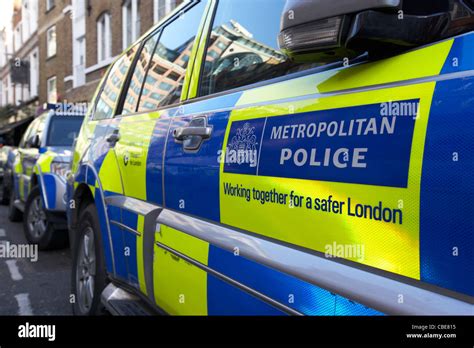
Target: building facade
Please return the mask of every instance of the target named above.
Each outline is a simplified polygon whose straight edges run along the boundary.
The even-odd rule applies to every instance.
[[[37,105],[39,89],[39,58],[38,35],[38,0],[15,0],[11,9],[6,8],[1,10],[11,11],[11,21],[4,23],[0,30],[0,108],[10,106],[17,111],[11,117],[15,119],[31,112],[31,108]],[[0,122],[5,122],[10,120],[1,119]]]
[[[181,0],[40,0],[39,17],[40,76],[40,103],[51,102],[83,103],[90,101],[97,87],[107,68],[115,59],[126,48],[182,2]],[[52,2],[52,8],[48,7]]]
[[[184,1],[182,0],[12,0],[11,16],[11,20],[0,24],[0,113],[7,108],[11,118],[0,118],[0,125],[16,120],[19,114],[37,115],[42,111],[44,103],[55,103],[59,102],[76,103],[89,102],[107,68],[121,52]],[[14,109],[10,113],[10,105]]]

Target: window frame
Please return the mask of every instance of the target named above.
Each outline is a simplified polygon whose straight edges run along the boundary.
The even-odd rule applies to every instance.
[[[53,25],[49,27],[46,32],[46,58],[49,59],[55,57],[57,54],[57,29],[56,25]],[[50,33],[52,31],[54,31],[54,52],[50,52],[50,42],[51,44]]]
[[[344,65],[344,61],[338,61],[320,66],[296,72],[259,82],[211,94],[203,95],[201,94],[202,90],[201,86],[204,78],[204,69],[211,36],[220,1],[216,0],[213,4],[211,10],[211,18],[209,26],[206,33],[205,32],[201,33],[206,36],[205,44],[202,57],[196,57],[196,61],[200,62],[199,66],[194,66],[194,69],[199,69],[199,76],[197,84],[197,93],[195,97],[188,97],[184,104],[188,104],[222,96],[233,94],[262,87],[265,86],[291,80],[310,75],[339,68],[345,68],[354,66],[355,64]],[[359,63],[358,58],[355,58],[356,64]]]
[[[124,117],[137,114],[141,114],[144,112],[138,112],[138,110],[143,92],[148,76],[149,69],[151,68],[155,51],[160,41],[164,28],[160,27],[154,31],[139,43],[140,46],[136,53],[136,55],[133,64],[129,69],[127,76],[126,83],[126,88],[123,88],[119,101],[121,102],[120,107],[114,117],[118,117],[120,116]],[[123,115],[123,108],[125,104],[135,70],[144,48],[148,40],[152,39],[156,35],[157,37],[157,41],[152,52],[150,61],[148,63],[142,83],[140,87],[140,91],[138,94],[138,98],[136,106],[135,112]]]
[[[56,104],[58,100],[57,99],[58,98],[57,91],[57,77],[56,75],[48,78],[46,82],[47,92],[47,102],[50,103],[50,82],[54,80],[55,82],[55,88],[56,100],[55,102]]]
[[[122,47],[124,51],[137,40],[140,36],[141,25],[140,6],[140,0],[124,0],[121,7],[122,11]],[[130,33],[130,42],[127,41],[128,37],[128,25],[130,25],[131,32]],[[131,23],[128,23],[128,11],[130,11],[130,15]]]
[[[174,21],[179,19],[182,13],[188,11],[197,4],[202,1],[209,1],[208,6],[215,0],[200,0],[198,1],[192,1],[184,2],[176,8],[180,8],[180,11],[176,11],[173,15],[169,16],[165,21],[154,27],[137,43],[140,47],[136,54],[133,62],[128,71],[127,76],[121,90],[117,106],[113,118],[120,118],[141,115],[146,113],[175,108],[178,108],[186,103],[186,100],[182,100],[178,103],[171,105],[167,105],[151,110],[132,113],[124,115],[122,113],[124,104],[133,74],[134,73],[136,64],[140,56],[145,43],[149,39],[155,34],[159,35],[159,39],[156,44],[159,44],[164,29]],[[206,29],[199,26],[196,35],[192,51],[198,50],[200,45],[198,38],[199,34],[205,34],[201,29]],[[212,7],[206,7],[200,21],[209,15],[210,11],[212,11]],[[98,100],[102,90],[98,95],[97,99],[94,103],[94,114],[95,112],[95,104]],[[185,82],[188,77],[187,72],[183,81]],[[181,95],[187,95],[187,90],[185,94],[184,88]],[[142,83],[140,97],[144,86]],[[192,69],[197,68],[194,65]],[[184,82],[183,86],[187,85]],[[195,58],[197,60],[197,54]],[[124,54],[129,51],[127,50]]]
[[[126,94],[124,92],[129,86],[131,78],[131,72],[134,68],[143,47],[145,39],[141,39],[133,44],[130,48],[121,53],[109,66],[100,82],[96,94],[93,99],[92,103],[93,105],[90,112],[86,116],[87,121],[94,121],[99,122],[114,119],[122,110]],[[127,54],[136,47],[138,48],[135,54],[125,75],[124,81],[119,91],[116,103],[112,112],[112,116],[104,119],[96,119],[97,106],[101,98],[102,94],[107,87],[107,82],[113,69],[121,60]],[[146,38],[150,37],[147,34]]]
[[[46,0],[46,12],[48,12],[52,10],[55,7],[56,3],[55,5],[55,0]]]
[[[111,17],[110,13],[106,11],[101,14],[101,15],[97,17],[96,24],[97,49],[97,64],[103,63],[112,57],[112,51],[111,28]],[[102,45],[103,40],[106,42]],[[103,31],[105,28],[105,34]],[[104,47],[105,53],[103,50]]]
[[[21,149],[27,149],[26,145],[28,138],[29,140],[30,135],[32,132],[37,126],[39,122],[39,118],[34,119],[27,129],[24,134],[21,140],[20,141],[18,148]]]
[[[166,18],[173,9],[177,7],[176,2],[176,0],[154,0],[153,3],[153,20],[154,24],[156,24]],[[160,8],[164,8],[164,14],[160,19]],[[159,6],[161,2],[165,2],[163,6]]]

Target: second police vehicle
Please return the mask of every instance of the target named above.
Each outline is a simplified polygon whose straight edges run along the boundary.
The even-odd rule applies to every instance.
[[[14,222],[23,221],[25,236],[29,243],[37,244],[40,250],[54,249],[66,246],[68,241],[66,214],[66,175],[72,160],[72,145],[78,134],[84,118],[84,112],[72,111],[64,112],[56,105],[47,105],[51,110],[41,115],[33,121],[24,134],[12,164],[13,169],[11,186],[8,190],[9,194],[9,219]]]
[[[472,314],[474,296],[472,219],[474,203],[473,165],[474,91],[474,5],[472,1],[361,0],[357,1],[245,0],[206,0],[186,2],[133,45],[111,65],[97,92],[78,138],[68,185],[73,204],[68,214],[73,252],[72,291],[76,296],[74,312],[81,315],[98,314],[105,308],[115,314],[165,313],[175,315],[346,315]]]

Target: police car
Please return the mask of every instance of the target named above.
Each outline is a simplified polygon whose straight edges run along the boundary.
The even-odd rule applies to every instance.
[[[16,157],[16,153],[17,149],[11,146],[2,146],[0,149],[0,204],[7,205],[9,202],[10,193],[9,190],[11,186],[12,171],[14,158]]]
[[[470,1],[415,1],[383,0],[339,1],[265,0],[188,1],[129,48],[111,66],[98,89],[79,136],[68,182],[73,206],[67,213],[73,244],[72,290],[76,315],[94,315],[105,309],[114,314],[165,313],[175,315],[472,315],[474,294],[472,217],[474,205],[473,165],[474,89],[474,4]]]
[[[14,222],[23,220],[24,232],[28,241],[38,245],[40,250],[64,247],[68,240],[66,216],[66,174],[70,167],[72,156],[71,148],[83,122],[84,112],[70,110],[65,112],[57,105],[50,104],[48,111],[34,120],[24,134],[13,162],[13,175],[12,186],[10,190],[9,219]]]

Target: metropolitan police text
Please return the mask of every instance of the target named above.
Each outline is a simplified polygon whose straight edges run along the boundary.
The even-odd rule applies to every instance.
[[[309,139],[325,137],[348,137],[353,136],[394,135],[396,127],[396,117],[374,117],[368,119],[366,118],[354,119],[347,122],[343,120],[339,121],[297,124],[282,126],[276,126],[272,128],[270,140],[280,140]],[[314,167],[328,167],[333,165],[337,168],[343,169],[349,166],[353,168],[366,168],[367,164],[365,160],[369,148],[356,148],[352,149],[342,148],[336,149],[326,148],[321,156],[317,148],[313,148],[309,150],[302,148],[294,151],[288,147],[281,150],[280,165],[284,165],[288,161],[292,159],[295,165],[299,167],[307,165]]]

